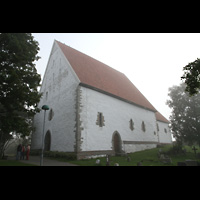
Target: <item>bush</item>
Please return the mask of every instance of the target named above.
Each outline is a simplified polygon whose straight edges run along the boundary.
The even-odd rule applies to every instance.
[[[36,149],[38,150],[31,150],[30,153],[31,156],[40,156],[41,154],[41,149]]]
[[[61,159],[72,160],[76,160],[76,154],[74,153],[63,152],[53,151],[45,151],[44,154],[45,157],[48,157]]]
[[[56,158],[60,159],[71,160],[76,160],[76,158],[77,158],[75,153],[71,152],[73,153],[66,152],[50,151],[44,151],[44,157]],[[35,156],[40,156],[41,154],[41,149],[37,149],[39,150],[31,150],[30,155]]]
[[[175,145],[169,149],[166,153],[169,155],[176,155],[185,154],[185,152],[182,147],[181,145]]]

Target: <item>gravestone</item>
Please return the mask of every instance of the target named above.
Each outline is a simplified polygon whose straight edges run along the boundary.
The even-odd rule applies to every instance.
[[[106,166],[110,166],[110,155],[107,154],[106,157]]]
[[[119,164],[117,163],[115,163],[114,166],[119,166]]]
[[[172,162],[171,158],[166,158],[166,157],[162,159],[161,158],[161,162],[166,163],[172,163]]]
[[[187,166],[185,162],[177,162],[177,166]]]
[[[197,161],[191,160],[187,160],[185,162],[187,167],[188,166],[198,166],[198,165]]]
[[[172,162],[171,158],[167,156],[164,154],[160,154],[160,161],[163,163],[172,163]]]
[[[127,162],[130,162],[131,160],[131,158],[129,157],[127,157]]]
[[[100,165],[100,160],[98,158],[96,161],[97,166],[98,165]]]
[[[196,150],[198,150],[194,145],[192,149],[194,152],[196,156]]]

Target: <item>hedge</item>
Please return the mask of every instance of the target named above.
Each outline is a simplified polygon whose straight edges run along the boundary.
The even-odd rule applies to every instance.
[[[57,158],[62,158],[68,160],[76,160],[77,158],[75,153],[64,152],[54,151],[44,151],[44,157]],[[41,155],[41,150],[31,150],[30,155],[37,156]]]

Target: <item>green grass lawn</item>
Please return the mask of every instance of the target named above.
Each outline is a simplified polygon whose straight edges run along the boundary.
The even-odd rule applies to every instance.
[[[142,163],[142,166],[177,166],[177,162],[183,162],[186,160],[197,160],[193,151],[192,152],[192,148],[188,146],[186,146],[186,151],[187,149],[186,155],[172,156],[170,157],[172,161],[172,163],[168,163],[168,164],[163,163],[159,160],[158,155],[159,148],[157,148],[146,150],[128,154],[132,161],[128,162],[126,157],[120,156],[114,156],[110,158],[111,162],[110,161],[110,166],[114,166],[115,163],[119,163],[119,166],[137,166],[137,163],[140,162]],[[100,157],[102,158],[88,159],[81,160],[75,161],[70,161],[70,163],[73,163],[82,166],[97,166],[94,162],[98,159],[100,159],[101,162],[100,166],[106,166],[106,158],[104,157]],[[161,148],[163,153],[169,150],[172,146],[173,145],[167,145]],[[200,149],[198,147],[197,153],[200,153]]]
[[[0,160],[0,166],[34,166],[36,165],[23,163],[19,161],[15,160]]]
[[[192,147],[186,146],[184,147],[187,151],[185,155],[176,155],[170,156],[172,163],[168,163],[168,164],[163,163],[159,160],[158,155],[159,149],[162,149],[162,152],[165,152],[169,150],[172,146],[173,145],[167,145],[161,148],[156,148],[137,152],[128,154],[131,160],[130,162],[127,161],[127,157],[121,156],[114,156],[110,157],[110,166],[114,166],[115,163],[119,163],[119,166],[137,166],[137,163],[140,162],[142,163],[142,166],[177,166],[177,162],[183,162],[186,160],[196,160],[200,161],[196,158],[194,153],[192,149]],[[101,163],[100,166],[106,166],[106,159],[105,157],[101,157],[99,158],[77,160],[70,161],[62,158],[56,159],[57,160],[64,161],[78,165],[83,166],[99,166],[95,163],[97,159],[99,159]],[[0,166],[34,166],[34,165],[26,163],[22,163],[22,162],[14,160],[0,160]],[[200,153],[200,148],[198,147],[197,153]]]

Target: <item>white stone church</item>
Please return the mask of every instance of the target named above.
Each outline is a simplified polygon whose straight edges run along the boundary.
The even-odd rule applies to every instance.
[[[103,156],[107,154],[113,155],[133,152],[156,147],[159,144],[167,144],[172,143],[171,133],[169,129],[169,121],[159,113],[126,76],[122,73],[91,57],[55,40],[50,55],[41,87],[41,91],[43,95],[38,105],[40,109],[43,105],[47,105],[51,108],[46,112],[44,146],[45,150],[54,151],[72,152],[76,153],[78,159],[94,156]],[[35,130],[32,136],[32,140],[31,149],[42,149],[42,139],[44,115],[44,110],[34,116],[34,124]]]

